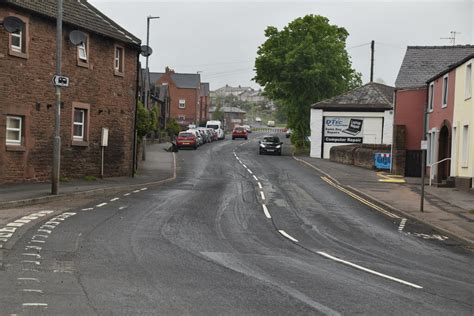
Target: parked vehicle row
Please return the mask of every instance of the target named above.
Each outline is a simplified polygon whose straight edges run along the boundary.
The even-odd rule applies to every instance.
[[[201,145],[215,141],[219,140],[219,136],[217,130],[210,128],[199,127],[197,128],[193,128],[186,131],[180,132],[176,140],[176,144],[178,149],[186,147],[196,149]]]

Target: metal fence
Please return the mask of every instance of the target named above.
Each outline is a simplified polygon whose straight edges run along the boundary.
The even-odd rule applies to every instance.
[[[285,128],[273,127],[256,127],[252,128],[253,133],[254,132],[261,133],[285,133],[286,131],[286,129]]]

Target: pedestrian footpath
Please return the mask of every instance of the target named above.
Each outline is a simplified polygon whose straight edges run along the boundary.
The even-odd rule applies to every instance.
[[[404,183],[384,182],[385,178],[376,171],[353,166],[336,163],[328,160],[298,156],[294,158],[304,165],[311,167],[322,176],[338,183],[356,194],[372,201],[404,217],[422,222],[442,233],[458,239],[474,248],[474,191],[463,191],[453,188],[442,188],[425,186],[425,193],[424,212],[420,212],[421,190],[421,182],[419,178],[406,178]]]
[[[87,181],[83,179],[74,179],[70,181],[60,183],[59,195],[55,196],[51,195],[51,183],[30,183],[8,184],[0,185],[0,214],[2,208],[9,208],[53,201],[65,198],[100,195],[110,193],[137,186],[157,184],[166,180],[175,177],[175,162],[173,153],[164,150],[170,146],[167,142],[162,144],[152,144],[147,146],[147,157],[146,161],[139,161],[139,166],[137,174],[133,177],[121,177],[98,179],[91,181]]]

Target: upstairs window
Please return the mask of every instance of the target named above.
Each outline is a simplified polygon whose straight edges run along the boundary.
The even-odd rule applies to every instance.
[[[434,88],[434,83],[430,83],[429,85],[428,96],[428,111],[432,111],[433,109]]]
[[[443,77],[442,94],[442,108],[447,107],[448,95],[448,75],[446,75]]]
[[[22,141],[22,134],[23,118],[19,116],[7,116],[6,119],[6,144],[9,145],[21,145]]]
[[[24,17],[16,16],[23,22],[18,30],[12,33],[9,33],[9,54],[13,56],[19,57],[26,58],[28,57],[27,52],[28,54],[28,19]]]
[[[185,106],[186,102],[184,99],[180,99],[179,102],[179,108],[184,109],[186,105]]]
[[[115,75],[123,76],[124,72],[124,48],[120,46],[116,45],[115,47],[114,60],[114,71]]]
[[[89,37],[87,34],[84,42],[78,45],[77,46],[77,64],[80,66],[89,67]]]
[[[466,71],[465,90],[465,99],[468,99],[472,97],[472,64],[468,64],[466,67]]]

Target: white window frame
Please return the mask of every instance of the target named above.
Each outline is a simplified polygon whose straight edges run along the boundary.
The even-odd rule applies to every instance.
[[[463,124],[462,135],[461,143],[462,141],[461,150],[461,167],[466,168],[468,168],[469,156],[469,125],[467,124]]]
[[[74,116],[73,127],[73,140],[78,141],[83,141],[84,139],[85,127],[86,121],[85,123],[86,115],[86,109],[76,108],[74,108],[74,113],[73,118]],[[80,122],[76,121],[75,111],[76,113],[76,111],[80,111],[82,114],[82,122]],[[74,128],[77,126],[81,126],[81,136],[74,135],[76,129]]]
[[[448,101],[449,82],[449,77],[447,73],[444,77],[443,75],[442,86],[442,98],[441,103],[442,103],[441,107],[446,109]]]
[[[11,45],[11,47],[12,51],[20,53],[24,52],[23,51],[23,25],[24,25],[23,23],[21,27],[18,31],[18,33],[15,32],[11,33],[12,40]],[[13,42],[13,38],[19,38],[20,45],[18,46],[14,45]]]
[[[433,82],[429,84],[428,93],[428,111],[431,112],[433,111],[433,107],[434,93],[434,82]]]
[[[472,96],[472,63],[470,63],[466,65],[466,69],[465,88],[465,100],[470,99]]]
[[[22,141],[22,136],[23,121],[23,117],[19,116],[14,116],[8,115],[6,118],[6,132],[7,130],[6,137],[6,144],[9,145],[17,145],[15,146],[21,145]],[[19,121],[19,128],[8,127],[8,121],[10,120],[15,120]],[[19,138],[17,139],[8,139],[8,131],[18,132]]]
[[[78,56],[81,61],[87,62],[88,58],[87,53],[87,47],[88,43],[86,42],[82,42],[77,46],[78,50]]]
[[[115,46],[114,57],[114,68],[115,72],[119,74],[123,74],[124,72],[124,55],[125,51],[124,47],[117,45]]]
[[[186,100],[184,99],[179,99],[179,103],[178,106],[181,110],[182,109],[186,108]]]

